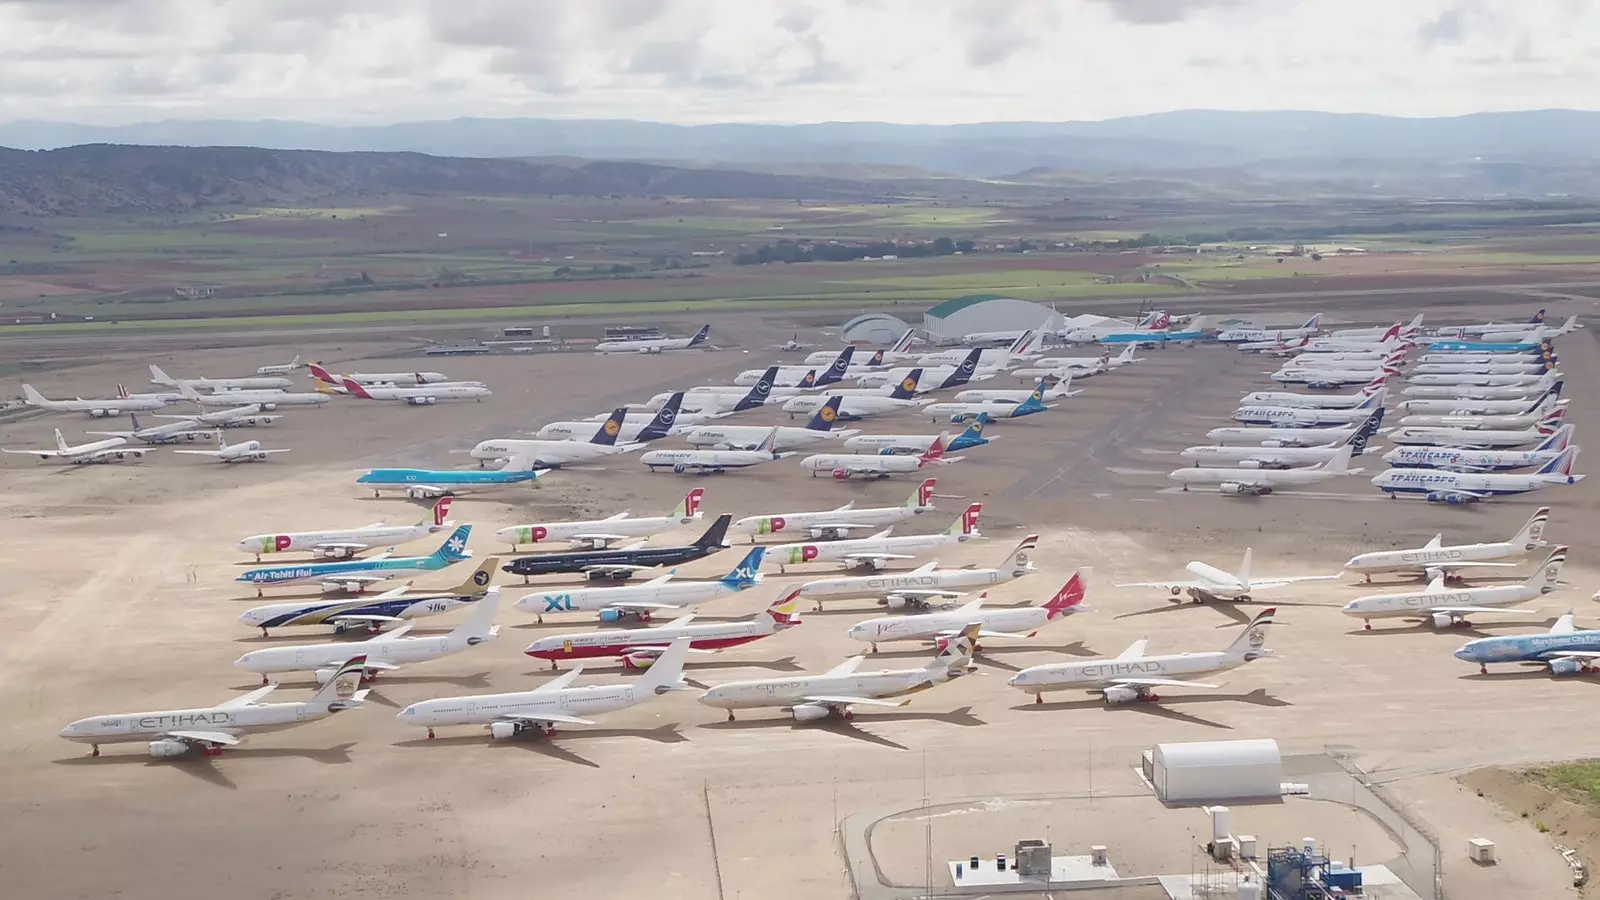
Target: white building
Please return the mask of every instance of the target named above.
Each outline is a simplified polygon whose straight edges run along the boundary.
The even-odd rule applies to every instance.
[[[1054,310],[1041,304],[994,294],[976,294],[950,299],[931,308],[924,315],[923,329],[935,343],[958,343],[966,336],[978,333],[1016,331],[1034,329],[1052,333],[1061,333],[1063,317]]]
[[[1215,801],[1280,797],[1282,790],[1281,756],[1275,740],[1263,739],[1159,744],[1144,756],[1145,774],[1154,786],[1159,800],[1168,803],[1203,803]]]

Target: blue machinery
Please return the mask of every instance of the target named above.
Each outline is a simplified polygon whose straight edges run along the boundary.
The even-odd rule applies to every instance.
[[[1307,847],[1287,847],[1271,849],[1268,856],[1268,900],[1324,900],[1328,898],[1359,897],[1363,895],[1361,873],[1357,870],[1346,868],[1318,853],[1313,843],[1307,840]]]

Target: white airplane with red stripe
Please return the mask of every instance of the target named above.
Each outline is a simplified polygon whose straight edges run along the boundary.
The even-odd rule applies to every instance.
[[[871,644],[871,653],[878,653],[878,643],[894,641],[935,641],[953,637],[969,624],[978,623],[978,640],[991,638],[1024,639],[1034,637],[1044,626],[1074,614],[1090,611],[1083,603],[1090,569],[1079,569],[1051,599],[1039,606],[984,608],[988,592],[954,609],[915,614],[875,617],[858,623],[846,632],[852,639]]]
[[[929,535],[891,535],[891,528],[865,538],[771,545],[767,549],[767,557],[778,564],[781,571],[786,571],[786,565],[835,561],[842,562],[848,568],[882,569],[892,561],[913,559],[928,552],[982,538],[978,528],[982,503],[973,503],[943,532]]]
[[[235,546],[240,552],[254,554],[258,563],[264,554],[305,552],[322,559],[348,559],[376,547],[390,547],[415,541],[455,524],[447,519],[453,498],[443,496],[434,505],[430,522],[427,518],[413,525],[387,525],[381,521],[358,528],[259,534],[242,539]]]

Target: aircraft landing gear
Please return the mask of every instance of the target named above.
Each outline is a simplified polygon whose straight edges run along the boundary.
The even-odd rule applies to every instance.
[[[878,647],[876,643],[872,643],[870,646],[870,653],[875,654],[879,652]]]
[[[735,715],[733,711],[729,710],[727,714],[727,721],[731,722],[735,720]]]
[[[1188,492],[1189,489],[1187,484],[1186,484],[1182,486],[1181,491],[1184,492]]]
[[[263,686],[270,684],[270,681],[267,675],[263,674],[261,681]]]
[[[1486,665],[1480,663],[1480,675],[1488,675],[1489,673]]]
[[[558,671],[559,669],[558,665],[557,665],[556,661],[552,660],[551,663],[551,671]]]
[[[100,757],[100,750],[98,744],[92,744],[91,747],[91,752],[89,755],[92,757]]]
[[[1363,629],[1365,631],[1371,631],[1372,627],[1370,621],[1371,620],[1364,620]]]
[[[426,740],[431,740],[435,739],[435,735],[434,730],[431,726],[427,730]]]
[[[1034,701],[1035,705],[1042,705],[1044,702],[1042,697],[1042,693],[1036,693]]]
[[[267,628],[263,626],[262,631],[263,638],[269,637],[269,633]]]

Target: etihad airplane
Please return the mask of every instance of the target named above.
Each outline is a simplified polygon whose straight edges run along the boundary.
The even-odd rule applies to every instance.
[[[345,381],[353,381],[361,385],[384,386],[405,386],[447,383],[451,380],[445,374],[436,372],[349,373],[341,374],[330,373],[317,362],[309,362],[308,367],[310,372],[316,380],[334,388],[344,389]]]
[[[926,453],[941,436],[932,434],[859,434],[848,438],[843,443],[842,448],[853,453],[874,453],[883,455],[906,454],[920,455]],[[945,445],[945,452],[957,451],[990,443],[994,439],[985,437],[982,433],[989,423],[988,413],[982,413],[968,423],[966,429]]]
[[[259,405],[252,403],[212,412],[205,412],[187,415],[158,415],[154,418],[178,421],[190,425],[207,425],[219,428],[265,426],[275,423],[281,416],[263,414]]]
[[[692,624],[693,614],[680,617],[664,625],[645,628],[609,629],[594,632],[551,635],[536,639],[523,652],[529,656],[550,661],[552,670],[559,668],[559,660],[620,659],[625,667],[632,669],[647,669],[677,640],[688,639],[691,651],[711,652],[754,642],[802,623],[796,611],[798,589],[792,589],[764,610],[748,618],[734,621]]]
[[[1273,329],[1250,328],[1230,329],[1219,332],[1216,337],[1217,342],[1228,343],[1255,342],[1289,340],[1316,335],[1320,330],[1321,313],[1317,313],[1309,318],[1302,326],[1289,328]]]
[[[195,429],[193,420],[184,420],[176,422],[145,427],[140,424],[136,413],[130,414],[133,430],[108,432],[94,431],[86,433],[97,436],[119,437],[129,440],[135,440],[154,445],[163,445],[214,439],[218,437],[217,429]]]
[[[1424,398],[1459,399],[1470,400],[1533,399],[1562,379],[1548,371],[1535,382],[1523,384],[1495,385],[1409,385],[1402,390],[1403,395]]]
[[[703,474],[720,474],[732,469],[748,468],[783,458],[789,454],[775,450],[779,427],[768,428],[767,436],[752,450],[713,449],[653,450],[641,454],[639,460],[652,474],[661,468],[668,468],[679,475],[693,470]]]
[[[858,433],[856,429],[833,430],[844,397],[832,396],[820,407],[804,427],[779,426],[773,448],[777,452],[801,449],[829,441],[842,440]],[[713,424],[696,426],[684,434],[685,439],[691,446],[736,450],[753,450],[773,431],[770,426],[745,426]]]
[[[1249,602],[1255,593],[1307,582],[1338,580],[1339,574],[1307,576],[1284,576],[1272,578],[1252,578],[1252,548],[1247,548],[1237,574],[1228,573],[1201,561],[1189,561],[1184,568],[1193,578],[1189,580],[1128,583],[1118,583],[1118,588],[1157,588],[1167,591],[1175,597],[1186,593],[1194,603],[1217,601]]]
[[[1565,409],[1569,401],[1547,396],[1530,402],[1522,412],[1508,414],[1488,413],[1476,413],[1437,415],[1406,415],[1400,421],[1401,427],[1434,427],[1457,428],[1472,430],[1516,429],[1549,422],[1551,415],[1559,409]]]
[[[415,386],[364,385],[347,378],[343,386],[348,393],[357,398],[365,400],[401,400],[410,405],[432,405],[441,400],[458,400],[471,399],[481,402],[482,398],[491,395],[492,391],[481,384],[451,383],[419,385]]]
[[[324,591],[344,590],[358,592],[373,584],[401,576],[439,570],[469,558],[473,553],[465,549],[472,525],[460,525],[431,555],[410,557],[392,557],[385,555],[364,559],[282,565],[248,570],[235,578],[235,582],[256,585],[260,597],[264,587],[319,583]]]
[[[973,503],[948,527],[940,533],[893,536],[891,527],[864,538],[768,545],[766,549],[784,572],[787,566],[815,562],[840,561],[846,569],[882,570],[890,561],[912,559],[928,552],[982,538],[978,526],[982,503]]]
[[[712,686],[699,697],[701,703],[727,711],[729,721],[735,720],[735,710],[778,706],[789,713],[796,722],[815,721],[831,717],[850,719],[856,706],[896,708],[907,704],[910,695],[969,673],[975,668],[971,660],[979,628],[976,623],[965,626],[956,637],[940,643],[936,657],[922,668],[858,672],[863,656],[852,657],[822,675],[788,675],[771,678],[734,681]]]
[[[676,569],[641,584],[590,588],[553,587],[524,595],[514,603],[517,610],[536,614],[541,624],[545,613],[598,611],[600,621],[609,624],[629,620],[650,621],[655,613],[667,610],[681,610],[747,590],[761,582],[760,569],[768,549],[758,545],[751,549],[735,568],[720,579],[708,581],[675,581]]]
[[[1353,457],[1365,452],[1370,433],[1375,433],[1378,425],[1372,424],[1366,429],[1353,431],[1346,440],[1315,446],[1200,446],[1187,448],[1179,453],[1182,458],[1197,465],[1221,468],[1233,467],[1243,469],[1284,469],[1330,461],[1348,446]],[[1374,414],[1374,421],[1381,421],[1380,412]]]
[[[287,602],[257,606],[245,611],[239,618],[242,624],[261,629],[265,638],[271,628],[319,625],[332,625],[337,636],[353,629],[364,629],[375,634],[386,625],[437,615],[467,606],[483,598],[487,594],[499,557],[487,557],[459,586],[449,590],[412,592],[412,582],[370,598]]]
[[[302,365],[300,356],[297,354],[289,364],[277,364],[258,367],[256,375],[282,375],[289,374],[299,369]]]
[[[626,406],[613,410],[611,417],[598,425],[588,441],[555,440],[493,439],[480,442],[471,449],[469,456],[480,461],[499,459],[518,462],[517,468],[557,469],[563,466],[596,462],[640,449],[644,445],[638,442],[618,444],[617,439],[623,428]]]
[[[1550,507],[1539,507],[1512,537],[1503,542],[1443,545],[1442,534],[1437,534],[1421,548],[1375,551],[1357,555],[1344,564],[1345,570],[1362,573],[1365,583],[1370,583],[1372,575],[1394,573],[1421,574],[1430,581],[1440,577],[1453,579],[1459,569],[1482,567],[1491,568],[1514,567],[1518,563],[1502,561],[1509,559],[1520,559],[1535,550],[1548,546],[1542,537],[1550,514]]]
[[[361,706],[368,691],[358,689],[366,658],[352,653],[307,701],[279,703],[262,702],[277,686],[271,684],[211,707],[114,714],[80,719],[63,728],[59,736],[70,741],[91,744],[91,756],[99,756],[101,744],[148,741],[148,754],[155,758],[172,758],[198,748],[207,756],[219,756],[224,748],[238,745],[245,735],[283,730]]]
[[[907,615],[897,615],[872,618],[853,625],[847,633],[850,638],[870,644],[872,653],[878,653],[878,643],[911,640],[936,642],[954,637],[971,623],[979,624],[977,639],[1024,639],[1033,637],[1046,625],[1074,614],[1090,611],[1083,603],[1091,569],[1079,569],[1052,598],[1039,606],[983,608],[988,596],[986,592],[957,608]]]
[[[758,535],[789,533],[803,534],[814,539],[835,539],[847,537],[852,530],[891,526],[934,510],[931,499],[936,480],[928,477],[900,506],[856,509],[852,501],[832,510],[815,512],[797,512],[749,516],[732,523],[730,532],[749,535],[753,544]]]
[[[806,582],[799,587],[800,596],[814,600],[820,611],[823,599],[842,599],[880,596],[890,609],[910,608],[927,609],[935,600],[955,598],[968,591],[1011,581],[1032,573],[1031,554],[1038,542],[1038,535],[1029,535],[995,568],[939,568],[936,560],[909,572],[823,578]]]
[[[1374,379],[1355,393],[1342,395],[1312,394],[1266,391],[1249,393],[1241,397],[1240,406],[1269,406],[1314,409],[1351,409],[1359,406],[1371,396],[1384,388],[1388,378],[1381,377]]]
[[[1437,628],[1466,626],[1468,615],[1505,612],[1505,608],[1530,602],[1558,589],[1560,572],[1570,549],[1565,546],[1557,546],[1544,563],[1521,583],[1454,589],[1446,587],[1443,574],[1438,575],[1421,591],[1369,595],[1349,601],[1341,610],[1344,615],[1363,619],[1365,630],[1371,630],[1371,620],[1375,618],[1407,618],[1421,620]]]
[[[644,675],[633,681],[610,685],[570,686],[583,670],[580,666],[529,691],[430,699],[409,705],[395,717],[407,725],[426,727],[428,740],[435,737],[435,727],[462,725],[483,725],[492,740],[509,740],[530,729],[550,737],[560,725],[593,725],[592,716],[631,708],[668,692],[690,690],[681,676],[691,640],[682,638],[673,641]]]
[[[629,538],[647,538],[701,519],[703,514],[699,508],[705,491],[694,487],[667,516],[631,518],[629,510],[598,520],[561,521],[516,525],[501,529],[494,534],[494,539],[510,544],[515,553],[523,545],[564,541],[571,546],[592,549],[605,549],[615,542]]]
[[[526,584],[529,576],[555,574],[582,573],[591,581],[622,581],[643,570],[692,562],[727,548],[726,536],[732,515],[723,514],[698,538],[690,544],[664,547],[647,547],[641,542],[618,548],[568,551],[538,554],[517,558],[502,567],[503,571],[523,576]]]
[[[490,587],[482,599],[474,602],[466,619],[453,630],[441,636],[405,637],[415,622],[407,622],[394,629],[358,642],[344,641],[311,645],[277,646],[246,652],[234,661],[235,667],[262,675],[264,684],[269,683],[266,675],[302,671],[313,671],[319,682],[332,675],[340,662],[356,652],[365,656],[361,671],[364,679],[371,680],[380,672],[394,670],[404,665],[430,661],[458,653],[498,637],[499,627],[492,624],[498,608],[500,587]]]
[[[1495,414],[1505,415],[1532,412],[1547,400],[1553,401],[1559,398],[1565,381],[1556,381],[1543,392],[1532,396],[1509,399],[1480,399],[1458,398],[1421,399],[1405,400],[1396,405],[1397,410],[1417,414],[1468,416]]]
[[[243,553],[253,554],[258,562],[263,554],[295,552],[307,552],[320,559],[347,559],[375,547],[400,545],[418,540],[453,524],[447,521],[453,498],[443,497],[433,505],[431,520],[425,518],[414,525],[392,526],[379,522],[357,528],[252,535],[236,543],[236,549]]]
[[[4,449],[0,451],[8,454],[37,456],[42,460],[60,459],[76,464],[85,464],[118,462],[128,459],[142,459],[148,451],[143,448],[127,447],[127,438],[115,437],[78,445],[68,445],[60,429],[54,429],[57,449],[29,450]]]
[[[1569,609],[1545,632],[1533,634],[1496,636],[1471,640],[1453,653],[1456,658],[1479,665],[1479,674],[1488,674],[1488,663],[1540,664],[1547,667],[1552,675],[1592,674],[1600,665],[1600,630],[1576,630],[1574,623],[1574,611]]]
[[[1376,409],[1382,408],[1386,395],[1386,390],[1381,388],[1354,408],[1316,408],[1257,405],[1242,406],[1231,416],[1234,420],[1247,424],[1284,425],[1294,427],[1315,427],[1331,425],[1354,425],[1367,421]]]
[[[259,441],[249,440],[229,445],[219,431],[216,436],[218,448],[214,450],[179,449],[172,452],[179,454],[206,456],[225,463],[267,461],[272,454],[287,453],[290,449],[264,449]]]
[[[873,454],[822,454],[805,457],[800,463],[801,468],[811,471],[812,478],[825,471],[838,480],[846,480],[853,477],[886,478],[892,475],[915,473],[929,466],[956,463],[965,457],[946,457],[944,453],[949,433],[942,433],[925,452],[918,456]]]
[[[1271,657],[1274,652],[1265,647],[1267,629],[1272,623],[1277,610],[1270,608],[1261,611],[1246,625],[1238,637],[1224,650],[1163,655],[1146,655],[1147,639],[1136,641],[1115,658],[1052,663],[1025,668],[1011,677],[1007,685],[1035,695],[1035,703],[1043,703],[1044,692],[1077,688],[1100,694],[1107,704],[1160,700],[1155,689],[1167,687],[1191,687],[1213,689],[1220,685],[1189,680],[1196,676],[1231,670],[1259,659]]]
[[[306,392],[286,392],[278,390],[230,390],[207,394],[200,394],[191,383],[183,382],[177,387],[182,397],[202,408],[209,407],[237,408],[245,404],[253,405],[262,411],[271,411],[284,406],[320,406],[329,402],[330,397],[324,393]]]
[[[83,412],[94,418],[117,417],[124,413],[162,409],[167,405],[167,401],[153,397],[126,397],[102,400],[84,400],[80,398],[61,400],[46,398],[30,385],[25,383],[23,389],[26,404],[44,410],[60,412]]]
[[[1572,445],[1532,474],[1478,473],[1458,472],[1430,469],[1393,468],[1371,479],[1371,483],[1390,495],[1391,499],[1401,493],[1423,494],[1429,502],[1469,503],[1501,496],[1532,492],[1551,485],[1575,484],[1586,476],[1572,472],[1580,447]]]
[[[1408,426],[1394,428],[1385,435],[1394,444],[1406,445],[1428,445],[1475,449],[1492,449],[1525,446],[1541,443],[1563,424],[1565,408],[1559,407],[1535,423],[1535,427],[1511,430],[1464,427]]]
[[[532,468],[523,460],[513,458],[499,470],[434,470],[411,468],[382,468],[370,470],[357,478],[355,483],[371,487],[374,497],[380,497],[383,490],[403,492],[408,498],[415,500],[427,500],[467,493],[493,490],[521,483],[533,483],[551,470]]]
[[[1052,408],[1041,402],[1046,389],[1042,380],[1026,399],[1014,405],[1008,402],[955,402],[930,404],[922,408],[920,412],[928,415],[935,421],[946,417],[953,423],[961,423],[972,417],[987,414],[992,420],[1015,419],[1047,411]]]
[[[915,343],[915,329],[907,329],[900,337],[887,348],[872,353],[873,359],[867,364],[871,366],[885,365],[900,362],[914,361],[920,354],[908,352]],[[828,364],[835,358],[835,351],[818,351],[810,354],[802,361],[809,366]]]
[[[1397,468],[1443,469],[1466,472],[1499,471],[1512,471],[1543,466],[1560,455],[1570,444],[1575,426],[1564,424],[1532,450],[1482,450],[1429,446],[1399,446],[1384,454],[1382,460]]]
[[[175,379],[168,375],[158,366],[151,364],[149,368],[152,384],[176,388],[187,385],[197,388],[205,388],[217,393],[244,390],[276,390],[292,388],[293,384],[290,379],[279,377],[246,377],[213,379],[204,377],[191,379]]]
[[[1167,475],[1168,479],[1180,483],[1186,493],[1191,485],[1204,485],[1215,486],[1221,494],[1256,496],[1267,495],[1278,489],[1316,484],[1334,477],[1358,474],[1364,470],[1359,467],[1353,469],[1348,466],[1353,450],[1352,446],[1344,445],[1332,459],[1314,465],[1277,470],[1248,470],[1193,467],[1175,470]]]
[[[704,344],[709,336],[710,323],[702,326],[691,338],[662,338],[602,341],[594,346],[594,352],[598,354],[625,353],[635,353],[654,354],[669,351],[677,351],[686,350]]]

